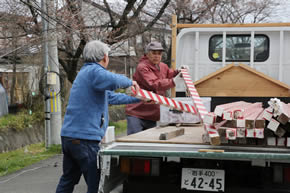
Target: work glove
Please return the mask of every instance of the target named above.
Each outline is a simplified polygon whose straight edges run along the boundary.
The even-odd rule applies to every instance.
[[[132,86],[131,86],[127,88],[126,87],[125,93],[128,95],[134,96],[135,94],[138,93],[140,88],[137,82],[136,81],[132,81]],[[133,92],[132,88],[137,92],[135,93],[133,93]]]
[[[189,66],[187,65],[183,65],[181,66],[180,66],[178,70],[181,71],[181,69],[185,69],[189,70]]]
[[[131,86],[127,88],[126,87],[125,92],[126,94],[132,96],[134,96],[134,94],[132,90],[132,86]]]
[[[140,88],[137,82],[136,81],[132,81],[132,85],[138,94]]]
[[[182,73],[180,71],[173,79],[173,81],[176,87],[177,80],[181,78],[182,77]]]

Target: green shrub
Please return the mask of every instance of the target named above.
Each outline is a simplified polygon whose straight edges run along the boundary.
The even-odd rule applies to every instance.
[[[34,112],[30,115],[29,113],[25,111],[22,111],[16,114],[9,114],[0,118],[0,131],[4,131],[10,129],[14,129],[20,131],[26,128],[32,127],[32,125],[40,122],[44,120],[44,114],[40,112]]]

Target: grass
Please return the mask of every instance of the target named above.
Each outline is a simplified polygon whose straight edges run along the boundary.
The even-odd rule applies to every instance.
[[[111,122],[110,121],[109,126],[115,126],[115,136],[118,136],[124,133],[127,133],[127,121],[125,120],[121,120],[116,122]]]
[[[51,147],[48,149],[46,149],[44,143],[38,143],[40,144],[35,144],[29,145],[11,152],[3,153],[0,154],[0,176],[8,175],[8,174],[12,173],[32,164],[36,163],[40,161],[61,153],[61,146],[59,145],[55,145]]]
[[[53,146],[46,150],[44,143],[35,144],[29,145],[19,149],[5,153],[0,153],[0,176],[7,175],[24,168],[40,161],[61,153],[61,145]],[[24,130],[25,128],[29,128],[35,124],[43,121],[43,112],[35,112],[30,115],[27,111],[23,111],[16,114],[9,114],[0,118],[0,132],[4,132],[10,129],[14,129],[18,131]],[[115,135],[117,136],[126,133],[127,124],[126,120],[122,120],[115,122],[110,122],[109,125],[111,126],[115,126]]]
[[[0,153],[0,176],[2,176],[7,175],[19,170],[23,169],[23,168],[33,164],[51,157],[57,154],[61,154],[61,145],[55,145],[51,147],[48,149],[46,149],[44,143],[38,143],[40,144],[35,144],[29,145],[19,149],[5,153]],[[115,126],[115,135],[117,136],[123,133],[126,133],[127,125],[127,124],[126,120],[119,120],[121,121],[114,122],[110,122],[109,126]],[[1,119],[3,120],[3,118],[0,119],[0,130],[3,129],[3,125],[10,125],[15,121],[23,119],[23,117],[20,119],[15,117],[18,117],[14,115],[9,115],[7,116],[6,116],[4,120],[11,123],[3,123],[2,124]],[[17,127],[15,128],[22,129],[22,127],[21,127]],[[24,117],[26,116],[24,115],[20,115]],[[30,125],[30,120],[28,122]]]

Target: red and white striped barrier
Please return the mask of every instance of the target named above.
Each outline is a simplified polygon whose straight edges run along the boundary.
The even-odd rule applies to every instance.
[[[229,110],[233,108],[239,106],[247,105],[251,104],[243,101],[238,101],[236,102],[228,103],[216,106],[214,112],[217,116],[221,117],[225,117],[225,115],[224,114]]]
[[[194,114],[198,114],[201,119],[202,122],[204,118],[204,117],[209,114],[204,105],[198,93],[188,72],[187,69],[182,69],[181,72],[187,88],[193,101],[193,105],[186,104],[176,100],[159,95],[158,95],[154,93],[143,89],[139,89],[139,92],[137,93],[133,86],[131,91],[132,91],[131,95],[137,98],[148,100],[151,100],[158,104],[167,106],[182,111],[188,112]],[[220,140],[218,131],[217,130],[213,124],[209,124],[205,123],[204,127],[208,134],[211,140],[211,144],[218,145],[220,144]]]
[[[205,107],[197,91],[189,74],[187,69],[181,69],[182,76],[185,82],[185,84],[189,92],[195,106],[196,107],[201,118],[203,120],[205,115],[209,113],[208,112]]]
[[[156,103],[170,107],[171,107],[178,110],[194,114],[197,114],[196,108],[192,105],[191,105],[177,101],[173,99],[165,97],[143,89],[139,89],[139,90],[138,94],[135,89],[132,86],[132,95],[137,98],[142,99],[154,101]]]
[[[213,116],[206,110],[206,109],[198,93],[190,76],[187,69],[181,69],[182,76],[185,82],[185,84],[190,95],[193,100],[193,103],[195,106],[202,121],[204,122],[204,120],[205,116],[209,116],[209,118]],[[209,135],[211,144],[215,145],[219,145],[220,143],[220,137],[218,132],[216,128],[213,124],[204,123],[204,127],[208,134]]]
[[[217,130],[213,124],[210,124],[204,123],[204,127],[210,139],[210,143],[213,145],[220,145],[221,141],[220,140],[220,136]]]

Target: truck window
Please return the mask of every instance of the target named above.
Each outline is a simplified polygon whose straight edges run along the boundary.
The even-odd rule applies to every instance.
[[[226,61],[231,62],[240,61],[249,62],[250,60],[251,39],[251,35],[240,34],[236,34],[234,35],[227,35],[226,38]],[[258,34],[254,36],[254,62],[262,62],[267,60],[269,56],[269,40],[268,36],[259,34]],[[214,35],[210,38],[209,43],[209,58],[213,61],[219,62],[222,61],[223,40],[223,36],[221,35]]]

